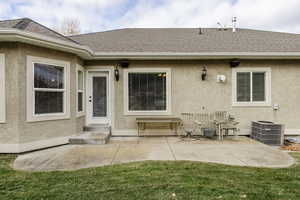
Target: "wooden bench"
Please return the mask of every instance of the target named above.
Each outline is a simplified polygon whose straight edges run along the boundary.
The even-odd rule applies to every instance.
[[[174,132],[177,136],[177,134],[179,124],[180,126],[181,120],[180,118],[174,118],[158,117],[146,118],[148,117],[144,117],[140,118],[136,118],[136,120],[138,131],[138,136],[140,135],[140,131],[152,127],[147,125],[159,124],[163,124],[168,125],[169,129],[174,130]]]

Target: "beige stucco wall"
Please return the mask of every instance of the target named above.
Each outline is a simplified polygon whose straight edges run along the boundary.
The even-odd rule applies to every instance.
[[[116,65],[117,61],[93,61],[83,62],[74,55],[61,52],[32,46],[23,44],[9,43],[3,43],[0,48],[0,53],[5,53],[6,69],[6,113],[7,122],[4,124],[0,124],[0,144],[31,144],[32,142],[47,141],[53,139],[77,134],[82,131],[85,121],[85,117],[76,117],[76,64],[78,63],[86,67],[95,66],[99,68]],[[229,66],[229,61],[225,60],[171,61],[166,60],[164,61],[130,61],[130,68],[145,68],[154,67],[171,69],[172,85],[171,98],[172,116],[179,116],[181,112],[208,112],[218,110],[226,110],[235,115],[240,124],[241,130],[246,132],[250,127],[251,120],[268,120],[285,124],[288,130],[295,132],[300,133],[300,108],[299,104],[300,100],[300,60],[242,60],[240,67],[271,67],[272,73],[272,104],[278,103],[280,107],[279,111],[274,111],[272,107],[232,107],[232,85],[231,80],[232,70]],[[26,122],[26,57],[27,55],[67,61],[71,63],[71,84],[70,97],[71,115],[71,119],[35,122]],[[123,69],[120,67],[120,78],[119,82],[113,81],[114,87],[114,99],[113,128],[118,135],[118,131],[126,130],[131,131],[136,129],[135,118],[138,116],[128,116],[124,115],[124,96]],[[227,80],[225,84],[215,82],[218,74],[226,75]],[[206,81],[201,81],[201,72],[204,65],[207,69],[208,76]]]
[[[20,133],[20,142],[23,143],[30,142],[36,140],[43,140],[51,138],[67,136],[76,134],[78,132],[76,112],[76,65],[78,62],[77,57],[70,54],[66,54],[61,52],[49,50],[31,46],[26,45],[22,45],[21,47],[20,74],[24,75],[20,77],[20,81],[26,83],[26,56],[31,56],[42,57],[51,59],[55,59],[70,62],[70,97],[71,115],[70,119],[62,120],[57,120],[34,122],[26,122],[26,104],[24,103],[20,105],[21,114],[20,121],[20,129],[22,130]],[[22,98],[26,98],[26,85],[20,85],[20,95]],[[78,119],[80,125],[83,118]]]
[[[6,82],[5,87],[6,85],[5,91],[6,95],[6,123],[0,123],[0,143],[18,143],[19,139],[19,105],[20,107],[19,100],[18,86],[19,87],[18,79],[20,75],[18,69],[18,58],[20,53],[19,49],[17,45],[12,43],[6,43],[0,46],[0,53],[5,55],[5,76]]]
[[[76,116],[76,64],[84,64],[76,56],[58,51],[41,48],[23,44],[9,44],[11,45],[5,48],[0,48],[0,53],[4,53],[6,58],[6,93],[7,123],[3,124],[0,124],[0,144],[19,144],[36,142],[78,134],[83,129],[85,118]],[[26,122],[26,62],[27,56],[31,56],[42,57],[50,59],[56,59],[70,62],[70,106],[71,114],[69,119],[61,120],[44,121],[34,122]]]
[[[300,104],[300,60],[289,60],[285,61],[279,60],[263,60],[265,61],[243,60],[239,68],[246,67],[271,67],[272,89],[272,104],[277,103],[280,107],[279,111],[274,111],[272,106],[268,107],[232,107],[232,70],[229,66],[229,60],[218,60],[214,61],[200,60],[198,61],[131,61],[130,68],[155,67],[171,68],[172,78],[172,95],[171,99],[172,103],[172,116],[180,116],[180,112],[208,112],[218,110],[226,110],[235,115],[237,119],[240,123],[240,127],[243,132],[242,134],[249,133],[251,120],[269,120],[285,124],[288,130],[297,129],[300,134]],[[124,115],[123,91],[124,87],[123,82],[123,70],[120,69],[121,74],[119,82],[114,82],[115,86],[115,112],[114,129],[121,130],[129,130],[136,129],[135,120],[136,116],[128,116]],[[115,64],[115,62],[88,62],[87,65],[105,66]],[[217,74],[225,75],[227,79],[225,84],[215,82]],[[207,66],[207,80],[202,82],[201,77],[203,66]]]

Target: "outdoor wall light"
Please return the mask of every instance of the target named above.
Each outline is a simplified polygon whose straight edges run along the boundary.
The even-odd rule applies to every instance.
[[[117,81],[119,81],[120,73],[119,75],[119,70],[117,67],[114,71],[115,79]]]
[[[238,59],[234,59],[230,61],[230,67],[234,68],[239,66],[240,65],[240,61]]]
[[[202,72],[201,77],[202,81],[206,80],[207,72],[206,66],[205,68],[204,66]]]
[[[119,65],[123,68],[128,68],[130,64],[128,60],[121,60],[119,63]]]

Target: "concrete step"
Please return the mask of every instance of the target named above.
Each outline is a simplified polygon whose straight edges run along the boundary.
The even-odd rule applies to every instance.
[[[107,124],[89,124],[91,125],[84,126],[83,130],[86,131],[87,131],[96,132],[94,131],[100,132],[111,133],[111,126]]]
[[[81,134],[80,135],[69,138],[69,143],[72,144],[98,144],[102,145],[108,143],[108,142],[110,138],[110,131],[109,133],[99,132],[94,132],[90,131],[86,132],[86,131]]]

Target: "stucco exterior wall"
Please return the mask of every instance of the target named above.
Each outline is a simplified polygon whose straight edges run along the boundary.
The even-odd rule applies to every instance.
[[[0,49],[0,53],[5,53],[6,61],[6,88],[7,102],[6,106],[7,110],[7,123],[3,124],[0,124],[0,143],[5,144],[7,148],[18,148],[14,151],[24,151],[56,145],[68,142],[68,136],[79,134],[83,129],[85,118],[76,116],[76,64],[84,64],[75,55],[60,52],[23,44],[14,44],[10,47]],[[32,122],[26,122],[26,115],[26,63],[27,56],[31,56],[42,57],[50,59],[55,59],[70,62],[70,106],[69,104],[71,113],[69,119]]]
[[[20,106],[19,101],[20,98],[18,90],[19,84],[18,79],[20,75],[18,69],[18,58],[20,53],[17,45],[12,43],[6,43],[0,46],[0,53],[5,55],[5,77],[6,81],[5,86],[6,110],[6,123],[0,123],[0,144],[13,144],[19,142],[19,118],[20,114],[19,109]]]
[[[300,134],[300,78],[300,60],[243,60],[238,68],[249,67],[270,67],[272,71],[271,74],[271,85],[272,89],[271,94],[272,98],[271,100],[272,104],[279,104],[280,110],[274,111],[272,106],[266,107],[232,107],[232,69],[230,68],[228,60],[216,60],[216,61],[202,60],[198,61],[131,61],[130,68],[147,68],[151,67],[166,68],[171,68],[172,78],[172,93],[171,91],[172,116],[179,116],[183,112],[209,112],[219,110],[224,110],[228,111],[234,115],[240,123],[241,134],[248,134],[250,130],[250,124],[252,120],[267,120],[285,124],[288,133],[296,133]],[[119,82],[114,81],[115,87],[115,117],[114,124],[115,134],[121,133],[123,129],[128,134],[132,133],[136,129],[135,118],[138,116],[128,116],[124,115],[124,103],[123,94],[124,90],[123,75],[123,70],[120,68],[120,78]],[[116,62],[88,62],[87,65],[102,66],[112,65]],[[225,83],[217,83],[216,78],[217,75],[225,75],[227,79]],[[204,65],[207,69],[207,80],[201,81],[201,75]]]
[[[13,151],[6,152],[20,152],[44,147],[57,145],[67,141],[68,137],[81,132],[85,123],[85,117],[76,117],[76,64],[80,64],[88,68],[92,66],[100,69],[109,66],[115,66],[119,61],[88,61],[84,62],[74,55],[53,50],[46,49],[18,43],[6,43],[0,46],[0,53],[5,53],[6,77],[6,123],[0,125],[0,152],[7,147],[17,149]],[[240,123],[241,134],[249,134],[250,124],[251,120],[267,120],[285,124],[288,133],[300,134],[300,108],[299,104],[300,100],[300,60],[242,60],[239,68],[247,67],[270,67],[272,71],[271,74],[271,85],[272,89],[271,94],[272,99],[271,104],[279,104],[279,110],[275,111],[272,106],[266,107],[232,107],[232,70],[229,65],[229,60],[185,60],[175,61],[166,60],[162,61],[130,61],[130,68],[171,68],[171,81],[172,85],[171,94],[171,116],[179,116],[183,112],[210,112],[218,110],[226,110],[233,114]],[[70,119],[33,122],[26,122],[26,60],[27,56],[43,57],[50,59],[56,59],[70,62],[70,105],[71,115]],[[135,116],[128,116],[124,114],[124,70],[120,67],[120,80],[111,82],[114,86],[113,113],[113,134],[118,135],[132,135],[136,134]],[[225,83],[217,83],[216,78],[217,75],[225,75],[227,79]],[[202,70],[204,66],[207,68],[207,80],[203,81],[201,79]],[[47,145],[41,145],[44,141]]]
[[[20,74],[24,74],[22,75],[19,80],[25,83],[26,81],[26,56],[32,56],[41,57],[60,60],[70,62],[70,105],[66,105],[71,107],[71,115],[70,119],[62,120],[55,120],[35,122],[26,122],[26,104],[21,104],[20,107],[21,114],[20,119],[20,143],[24,143],[33,141],[38,140],[43,140],[58,137],[62,137],[71,135],[75,135],[77,132],[76,102],[76,65],[78,61],[76,57],[72,55],[40,48],[26,45],[22,45],[21,47]],[[25,99],[26,95],[26,85],[20,85],[20,96]]]

